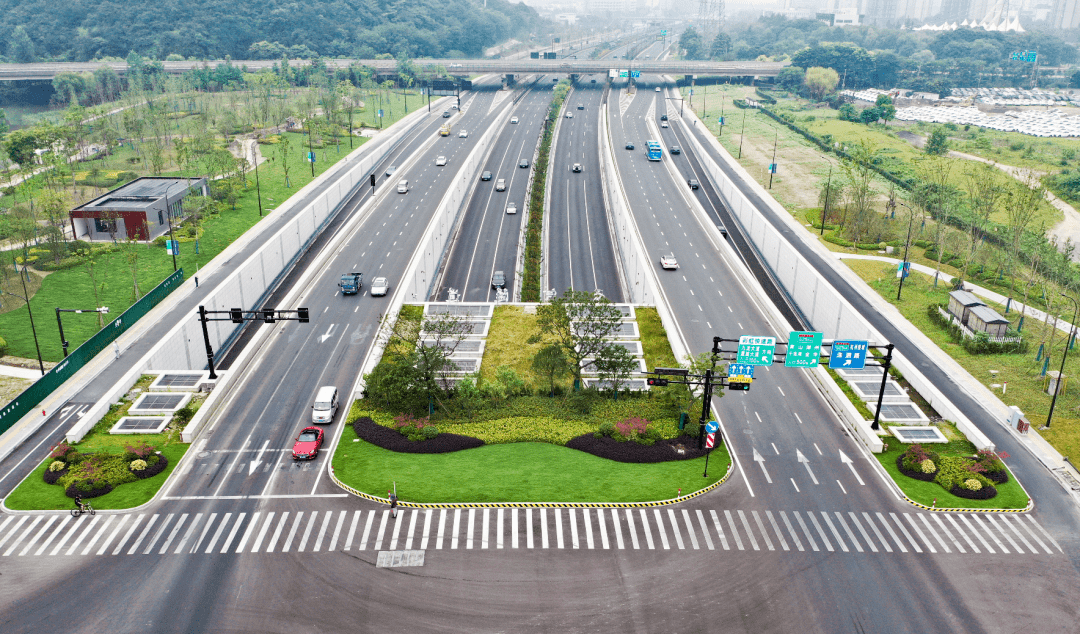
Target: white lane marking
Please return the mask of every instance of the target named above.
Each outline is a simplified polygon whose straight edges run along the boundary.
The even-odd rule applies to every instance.
[[[649,549],[655,549],[655,548],[650,525],[646,513],[645,509],[639,509],[640,513],[640,518],[643,531],[646,537],[646,542]]]
[[[499,507],[497,517],[496,542],[496,547],[500,549],[504,547],[504,509]],[[486,516],[485,521],[486,523]]]
[[[784,551],[790,550],[789,546],[784,538],[783,534],[775,520],[771,511],[765,511],[765,512],[768,519],[780,542]]]
[[[709,550],[715,550],[704,515],[700,509],[695,511],[703,537]],[[687,520],[688,524],[690,521],[688,518]]]
[[[811,477],[815,485],[818,485],[819,483],[810,467],[808,459],[797,448],[797,461],[803,464]]]
[[[1057,542],[1052,536],[1049,532],[1048,532],[1040,525],[1029,515],[1026,516],[1032,525],[1033,525],[1041,532],[1042,532],[1047,539],[1063,554],[1063,550]]]
[[[737,512],[741,521],[748,538],[754,550],[760,550],[755,537],[750,526],[745,514],[742,510],[738,510]],[[733,532],[736,532],[733,523],[732,528]]]
[[[441,509],[440,512],[439,521],[437,530],[436,549],[442,549],[445,535],[444,529],[445,527],[446,513],[446,509]]]
[[[755,410],[755,415],[759,423],[763,422],[758,412],[756,411]]]
[[[426,550],[428,546],[430,536],[431,522],[433,515],[433,509],[425,509],[425,518],[422,536],[420,546],[420,550]]]
[[[835,480],[843,491],[846,496],[847,494],[846,488],[843,485],[839,480]]]
[[[753,461],[758,463],[768,483],[772,483],[771,477],[765,467],[764,463],[764,459],[762,455],[754,447],[753,452]]]
[[[632,545],[634,549],[640,549],[640,547],[636,530],[633,513],[631,509],[626,509],[625,514],[629,535],[630,533]]]
[[[793,412],[793,413],[797,420],[799,424],[803,424],[800,417],[799,418],[798,414]]]
[[[731,550],[719,518],[717,515],[715,510],[710,510],[710,515],[719,539],[724,550]]]
[[[315,545],[314,544],[313,552],[320,552],[324,538],[326,536],[329,525],[333,515],[333,511],[328,511],[324,513],[324,520],[319,530]]]
[[[819,455],[823,455],[823,453],[816,443],[812,443],[819,454]]]
[[[317,519],[319,511],[311,512],[310,518],[306,527],[300,543],[297,552],[305,552],[306,547]]]
[[[571,534],[571,538],[572,548],[576,549],[580,548],[577,523],[576,510],[577,509],[571,508],[568,511]]]
[[[281,514],[280,518],[268,543],[265,552],[269,553],[274,552],[277,542],[284,528],[287,524],[287,521],[290,513],[287,511]]]
[[[775,550],[770,537],[763,523],[757,510],[750,511],[758,527],[769,550]]]
[[[377,551],[382,549],[381,548],[387,524],[390,518],[390,514],[389,510],[383,510],[382,515],[374,544],[373,545],[373,549]]]
[[[987,551],[992,554],[995,552],[986,541],[978,529],[969,521],[965,515],[959,514],[959,519],[961,520],[971,533],[973,533]],[[978,552],[978,549],[974,549]]]
[[[963,537],[969,546],[975,553],[979,553],[978,547],[974,544],[970,538],[960,527],[951,514],[944,516],[952,525],[957,534]]]
[[[843,540],[841,536],[832,522],[827,512],[821,511],[821,515],[828,526],[834,538],[844,553],[845,552],[849,552],[849,549]]]
[[[473,534],[475,526],[475,509],[469,509],[466,539],[466,549],[473,549]]]
[[[790,480],[796,490],[796,491],[801,493],[801,491],[792,477]]]
[[[800,539],[799,538],[797,533],[794,529],[785,511],[779,511],[780,516],[788,530],[789,534],[797,547],[798,551],[802,552],[805,550]]]
[[[668,540],[667,535],[659,509],[653,509],[658,533],[659,533],[664,549],[670,549],[670,545]]]
[[[525,522],[526,544],[526,548],[530,549],[534,548],[534,533],[532,517],[532,509],[526,509]]]
[[[779,455],[780,452],[778,450],[775,444],[776,443],[770,443],[773,448],[776,455]]]
[[[865,485],[864,481],[861,478],[854,467],[853,462],[841,449],[840,452],[840,458],[842,463],[847,464],[858,481],[860,485]]]
[[[825,533],[818,522],[815,515],[811,512],[808,512],[807,515],[817,532],[819,537],[825,546],[828,552],[835,552]],[[799,521],[811,542],[814,546],[814,541],[810,533],[805,531],[806,526],[802,522],[801,517],[797,511],[794,512],[796,517]],[[818,550],[815,546],[814,551]]]
[[[254,473],[256,469],[261,463],[262,457],[268,446],[270,440],[266,439],[255,458],[255,459],[250,462],[249,467],[249,476]]]

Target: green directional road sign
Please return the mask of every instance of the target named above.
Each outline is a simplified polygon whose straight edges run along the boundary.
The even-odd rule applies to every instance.
[[[661,30],[661,35],[664,37],[666,37],[667,33],[667,30],[665,29],[663,30]]]
[[[821,352],[822,338],[822,332],[802,331],[794,331],[789,334],[787,350],[785,361],[785,367],[791,367],[810,368],[818,366]]]
[[[737,363],[755,365],[772,365],[775,349],[775,337],[741,336],[739,340],[737,356]]]
[[[628,71],[624,70],[619,70],[619,77],[622,78],[627,78],[628,76]]]

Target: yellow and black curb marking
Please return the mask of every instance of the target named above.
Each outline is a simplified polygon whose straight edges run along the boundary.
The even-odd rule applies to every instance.
[[[1022,509],[1001,509],[979,508],[963,508],[941,507],[929,506],[913,501],[905,495],[903,499],[913,506],[923,510],[934,512],[980,513],[1026,513],[1033,509],[1034,505],[1033,500],[1029,498],[1027,506]]]
[[[681,503],[702,495],[716,488],[727,481],[733,471],[734,462],[731,461],[724,476],[716,482],[693,493],[667,500],[643,502],[610,503],[600,502],[550,502],[476,503],[419,503],[398,501],[398,506],[403,508],[424,509],[473,509],[496,508],[645,508],[666,506]],[[389,504],[389,500],[359,491],[340,481],[331,469],[331,477],[334,483],[346,491],[360,498],[382,504]]]

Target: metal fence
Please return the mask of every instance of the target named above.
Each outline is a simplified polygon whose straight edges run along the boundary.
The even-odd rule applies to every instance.
[[[183,282],[184,276],[181,268],[168,277],[115,319],[69,354],[70,355],[44,375],[31,386],[20,394],[0,411],[0,433],[4,433],[20,419],[34,408],[71,377],[95,356],[115,340]]]

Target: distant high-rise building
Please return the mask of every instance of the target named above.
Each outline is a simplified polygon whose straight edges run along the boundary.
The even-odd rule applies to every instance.
[[[950,22],[961,22],[965,20],[969,20],[973,17],[971,13],[972,5],[975,0],[942,0],[940,14],[945,21]]]

